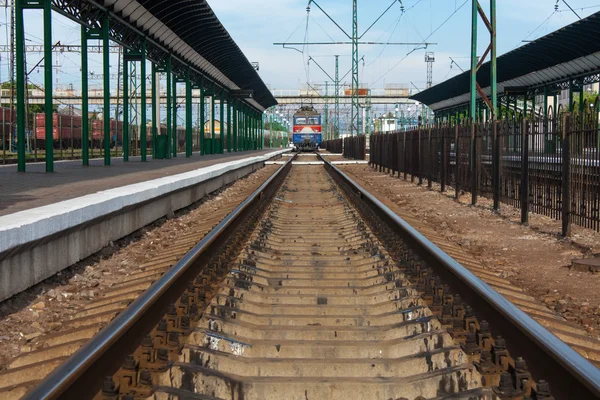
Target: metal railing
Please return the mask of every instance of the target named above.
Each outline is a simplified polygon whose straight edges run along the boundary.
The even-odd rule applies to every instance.
[[[471,192],[471,203],[476,205],[478,196],[494,199],[494,210],[502,203],[521,209],[521,222],[528,223],[529,211],[563,221],[562,235],[569,236],[571,223],[600,231],[600,132],[597,113],[591,112],[583,116],[564,113],[559,119],[521,119],[485,124],[446,126],[428,126],[404,132],[394,132],[387,134],[373,134],[370,139],[370,165],[391,173],[421,184],[426,180],[430,189],[433,182],[439,183],[441,192],[449,186],[453,187],[456,199],[464,192]]]

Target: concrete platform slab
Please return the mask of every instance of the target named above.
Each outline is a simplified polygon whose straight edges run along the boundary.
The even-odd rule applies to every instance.
[[[0,301],[31,286],[103,248],[111,241],[119,239],[166,215],[193,203],[209,193],[263,166],[264,162],[290,150],[251,152],[214,156],[193,160],[157,160],[150,163],[123,163],[110,167],[82,167],[66,163],[54,174],[41,173],[42,178],[31,172],[25,174],[7,173],[10,168],[1,168],[0,179],[7,178],[13,182],[12,176],[17,175],[27,182],[21,191],[39,194],[46,189],[53,189],[52,182],[63,189],[54,195],[49,194],[29,203],[47,203],[41,207],[27,208],[21,211],[0,216]],[[34,186],[40,179],[50,181],[39,187]],[[118,175],[119,170],[123,172],[123,176]],[[8,196],[4,191],[2,197]],[[132,184],[126,183],[138,180]]]

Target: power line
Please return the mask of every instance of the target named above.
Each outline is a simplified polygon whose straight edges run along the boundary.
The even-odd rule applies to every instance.
[[[388,43],[382,48],[380,52],[374,60],[368,64],[366,65],[369,66],[376,62],[380,57],[383,53],[387,47],[392,37],[399,25],[402,18],[403,12],[398,18],[394,27],[388,39]]]
[[[377,83],[380,80],[386,76],[399,65],[411,54],[418,49],[419,46],[426,44],[426,40],[427,40],[432,36],[440,29],[455,15],[471,0],[466,0],[453,12],[452,12],[448,18],[432,32],[418,45],[410,51],[397,63],[373,82],[373,84]]]
[[[579,18],[577,19],[581,19],[581,18],[575,11],[566,1],[567,0],[562,0],[565,5],[567,5],[567,6],[573,13],[574,14]]]
[[[555,9],[549,16],[532,31],[522,40],[516,44],[513,48],[513,49],[518,47],[520,43],[524,42],[525,41],[530,37],[539,29],[550,20],[550,18],[556,14],[557,10]]]

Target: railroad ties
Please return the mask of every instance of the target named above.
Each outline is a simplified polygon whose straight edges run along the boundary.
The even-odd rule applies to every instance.
[[[296,164],[224,280],[172,366],[152,382],[156,388],[155,399],[171,399],[173,394],[198,394],[220,399],[354,399],[481,398],[492,393],[492,388],[482,388],[482,378],[464,352],[425,304],[415,287],[404,277],[388,254],[322,167]]]

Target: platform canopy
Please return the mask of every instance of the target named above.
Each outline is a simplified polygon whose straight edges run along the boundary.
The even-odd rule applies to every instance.
[[[520,88],[529,92],[540,93],[544,87],[550,86],[553,90],[568,88],[570,82],[577,80],[578,85],[597,82],[600,69],[600,11],[590,16],[520,47],[497,58],[497,83],[499,95],[505,94],[507,88]],[[470,100],[470,70],[419,93],[410,98],[425,104],[435,111],[448,109],[467,104]],[[477,79],[487,96],[491,96],[490,81],[490,62],[482,65],[477,75]]]
[[[214,83],[230,92],[245,91],[252,90],[252,97],[244,100],[260,111],[277,104],[275,99],[252,65],[221,23],[206,0],[96,0],[90,2],[99,4],[114,14],[126,24],[142,32],[151,40],[186,63],[194,67]]]

